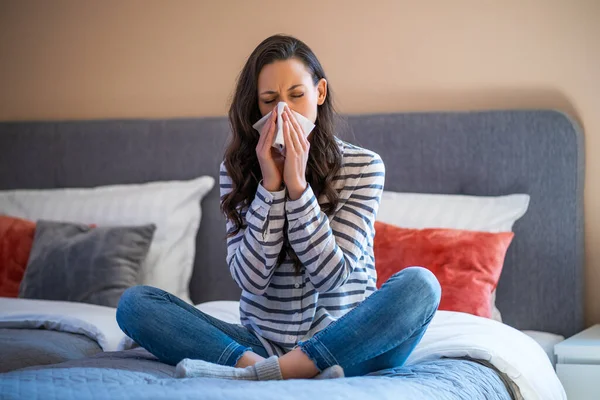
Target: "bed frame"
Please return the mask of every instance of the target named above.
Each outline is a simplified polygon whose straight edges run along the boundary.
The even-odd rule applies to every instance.
[[[574,122],[561,113],[549,110],[505,111],[355,115],[345,117],[339,131],[341,138],[380,153],[386,165],[386,190],[412,192],[481,195],[500,195],[514,193],[531,194],[530,210],[513,226],[516,235],[509,249],[497,292],[497,304],[506,323],[520,329],[540,330],[570,336],[584,328],[583,270],[583,186],[584,164],[583,135]],[[112,184],[136,183],[159,180],[190,179],[204,174],[211,175],[218,181],[219,166],[229,132],[228,120],[219,118],[148,120],[112,120],[25,122],[0,122],[0,189],[84,187]],[[194,302],[229,299],[238,301],[240,292],[230,276],[225,260],[225,222],[219,211],[219,195],[216,187],[203,202],[203,219],[197,237],[197,252],[190,290]]]

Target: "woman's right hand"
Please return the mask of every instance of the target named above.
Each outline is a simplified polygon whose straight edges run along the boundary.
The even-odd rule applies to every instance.
[[[277,108],[274,108],[272,116],[264,126],[262,131],[256,148],[257,156],[261,169],[263,180],[262,184],[265,189],[271,192],[279,191],[283,182],[283,167],[285,159],[276,149],[272,147],[276,128],[277,112]]]

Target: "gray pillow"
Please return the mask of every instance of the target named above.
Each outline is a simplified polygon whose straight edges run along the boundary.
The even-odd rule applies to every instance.
[[[56,300],[79,302],[116,307],[122,294],[126,289],[139,283],[140,271],[149,249],[156,228],[154,224],[129,227],[91,227],[87,225],[41,220],[37,221],[35,235],[28,263],[19,290],[19,297],[33,299]]]

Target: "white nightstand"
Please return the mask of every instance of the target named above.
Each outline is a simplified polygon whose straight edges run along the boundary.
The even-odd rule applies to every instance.
[[[557,358],[556,372],[566,391],[568,400],[595,400],[600,399],[600,325],[596,325],[573,336],[558,344],[554,347]]]

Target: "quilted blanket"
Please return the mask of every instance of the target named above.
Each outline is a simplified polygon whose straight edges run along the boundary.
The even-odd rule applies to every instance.
[[[24,399],[71,400],[98,399],[206,399],[225,400],[336,399],[453,400],[466,399],[509,400],[513,398],[500,377],[493,369],[476,362],[457,359],[441,359],[383,371],[371,376],[318,381],[314,380],[298,380],[259,382],[237,381],[205,378],[173,379],[174,367],[159,362],[143,349],[101,353],[91,357],[47,366],[30,367],[23,370],[0,374],[0,400]]]

